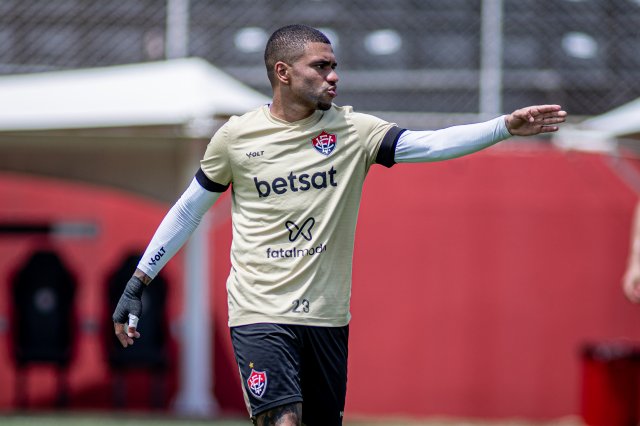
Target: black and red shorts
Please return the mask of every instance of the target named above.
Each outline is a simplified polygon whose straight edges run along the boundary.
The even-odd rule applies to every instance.
[[[346,392],[348,344],[349,326],[337,327],[321,327],[264,323],[231,327],[231,337],[237,362],[239,367],[245,399],[252,417],[278,406],[302,402],[303,423],[309,426],[316,425],[330,426],[342,424]]]

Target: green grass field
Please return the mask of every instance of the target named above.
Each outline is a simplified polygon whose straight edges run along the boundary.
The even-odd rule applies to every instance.
[[[196,426],[200,425],[217,426],[252,426],[248,420],[240,419],[217,420],[207,419],[188,419],[165,416],[141,415],[129,415],[104,413],[100,414],[76,414],[43,413],[39,414],[0,415],[0,425],[5,426],[152,426]],[[345,426],[496,426],[584,426],[579,418],[569,417],[547,422],[532,422],[515,419],[511,420],[487,421],[437,418],[426,420],[359,420],[345,421]]]

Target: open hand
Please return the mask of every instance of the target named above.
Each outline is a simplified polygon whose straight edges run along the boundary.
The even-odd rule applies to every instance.
[[[566,119],[567,113],[561,109],[560,105],[539,105],[537,106],[531,106],[516,110],[505,118],[506,127],[512,135],[521,136],[530,136],[545,133],[554,132],[558,130],[557,124],[563,123]]]

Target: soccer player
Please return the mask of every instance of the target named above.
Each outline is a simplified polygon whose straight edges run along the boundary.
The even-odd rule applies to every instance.
[[[193,181],[160,224],[113,314],[115,333],[123,346],[131,345],[140,332],[126,324],[129,313],[140,317],[142,290],[184,243],[204,214],[232,183],[232,224],[231,270],[227,282],[230,332],[248,409],[255,425],[342,425],[346,388],[352,261],[355,229],[363,182],[373,163],[391,167],[396,163],[438,161],[473,153],[514,135],[527,136],[556,131],[567,115],[558,105],[531,106],[483,123],[453,127],[436,131],[410,131],[372,116],[354,112],[351,107],[339,107],[332,103],[337,93],[336,59],[329,40],[321,31],[302,25],[289,25],[274,32],[266,44],[265,63],[273,91],[272,102],[225,123],[212,137]]]

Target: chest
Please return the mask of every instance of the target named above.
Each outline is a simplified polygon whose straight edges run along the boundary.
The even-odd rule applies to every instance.
[[[229,157],[232,164],[234,190],[249,198],[265,199],[270,198],[287,198],[291,196],[323,196],[337,189],[355,176],[364,176],[366,163],[363,150],[355,132],[348,127],[316,128],[306,130],[290,130],[266,132],[259,135],[249,134],[237,139],[230,148]]]

